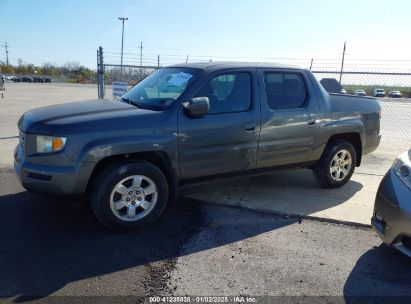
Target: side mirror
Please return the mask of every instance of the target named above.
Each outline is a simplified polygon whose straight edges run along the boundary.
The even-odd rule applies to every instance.
[[[209,101],[208,97],[195,97],[197,98],[192,98],[190,101],[183,103],[183,105],[185,109],[186,114],[191,117],[198,117],[206,115],[209,111]]]

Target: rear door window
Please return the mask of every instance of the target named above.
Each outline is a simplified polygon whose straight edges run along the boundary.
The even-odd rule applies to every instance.
[[[307,92],[304,80],[301,74],[297,73],[266,72],[264,75],[264,79],[265,91],[268,105],[270,109],[276,110],[281,109],[285,109],[300,108],[304,106],[307,96]]]

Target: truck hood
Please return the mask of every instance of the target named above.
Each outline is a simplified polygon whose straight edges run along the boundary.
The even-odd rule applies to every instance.
[[[64,133],[76,133],[80,131],[84,131],[95,128],[97,123],[105,123],[132,116],[156,113],[153,111],[140,109],[132,105],[116,101],[108,100],[89,100],[85,101],[73,102],[45,107],[32,110],[25,113],[20,119],[18,123],[19,130],[26,133],[31,133],[47,135],[52,135]],[[100,130],[103,125],[100,125]]]

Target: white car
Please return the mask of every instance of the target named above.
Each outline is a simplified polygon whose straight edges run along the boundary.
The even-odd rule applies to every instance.
[[[354,95],[359,96],[366,96],[366,94],[365,90],[361,89],[357,89],[354,93]]]
[[[376,88],[375,90],[374,88],[373,96],[376,97],[385,97],[386,95],[385,90],[381,88]]]
[[[394,98],[401,98],[402,96],[401,92],[397,90],[396,90],[389,92],[389,97]]]

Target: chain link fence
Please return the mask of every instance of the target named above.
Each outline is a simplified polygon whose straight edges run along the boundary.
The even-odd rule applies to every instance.
[[[387,60],[383,61],[359,63],[354,61],[346,63],[345,70],[341,73],[338,64],[339,60],[316,60],[313,66],[313,60],[285,58],[268,58],[282,64],[296,65],[306,68],[310,68],[315,76],[320,81],[324,79],[334,79],[338,84],[341,78],[341,86],[345,94],[363,94],[367,96],[374,96],[376,88],[384,91],[386,97],[377,97],[382,109],[381,126],[381,143],[377,151],[388,159],[391,159],[410,148],[411,120],[411,69],[404,69],[406,63]],[[111,84],[116,81],[126,82],[129,88],[157,69],[169,65],[188,61],[190,57],[168,57],[159,55],[141,58],[126,56],[122,67],[118,64],[119,58],[119,53],[104,53],[101,47],[98,56],[98,73],[103,76],[102,83],[102,88],[105,98],[112,98],[112,91]],[[189,60],[202,61],[209,61],[212,59],[202,58],[192,58]],[[399,91],[400,94],[393,95],[393,91]]]
[[[390,159],[411,148],[409,137],[411,133],[411,73],[406,71],[401,71],[397,72],[390,70],[361,70],[357,68],[350,71],[339,72],[334,70],[326,69],[312,70],[313,73],[320,82],[323,79],[335,79],[337,82],[341,76],[341,86],[346,94],[357,94],[377,97],[382,109],[381,126],[381,142],[377,152]]]
[[[381,133],[382,137],[379,152],[386,154],[388,157],[391,156],[391,158],[411,148],[410,142],[411,128],[411,103],[408,101],[393,101],[388,99],[387,101],[379,99],[382,108],[381,129]]]
[[[97,51],[97,64],[98,86],[98,98],[113,98],[112,84],[115,82],[121,82],[126,83],[129,88],[143,79],[160,67],[160,58],[158,55],[157,64],[140,61],[140,64],[133,64],[135,61],[124,60],[122,65],[118,64],[119,57],[117,53],[104,52],[101,46]],[[137,58],[133,58],[133,60]]]

